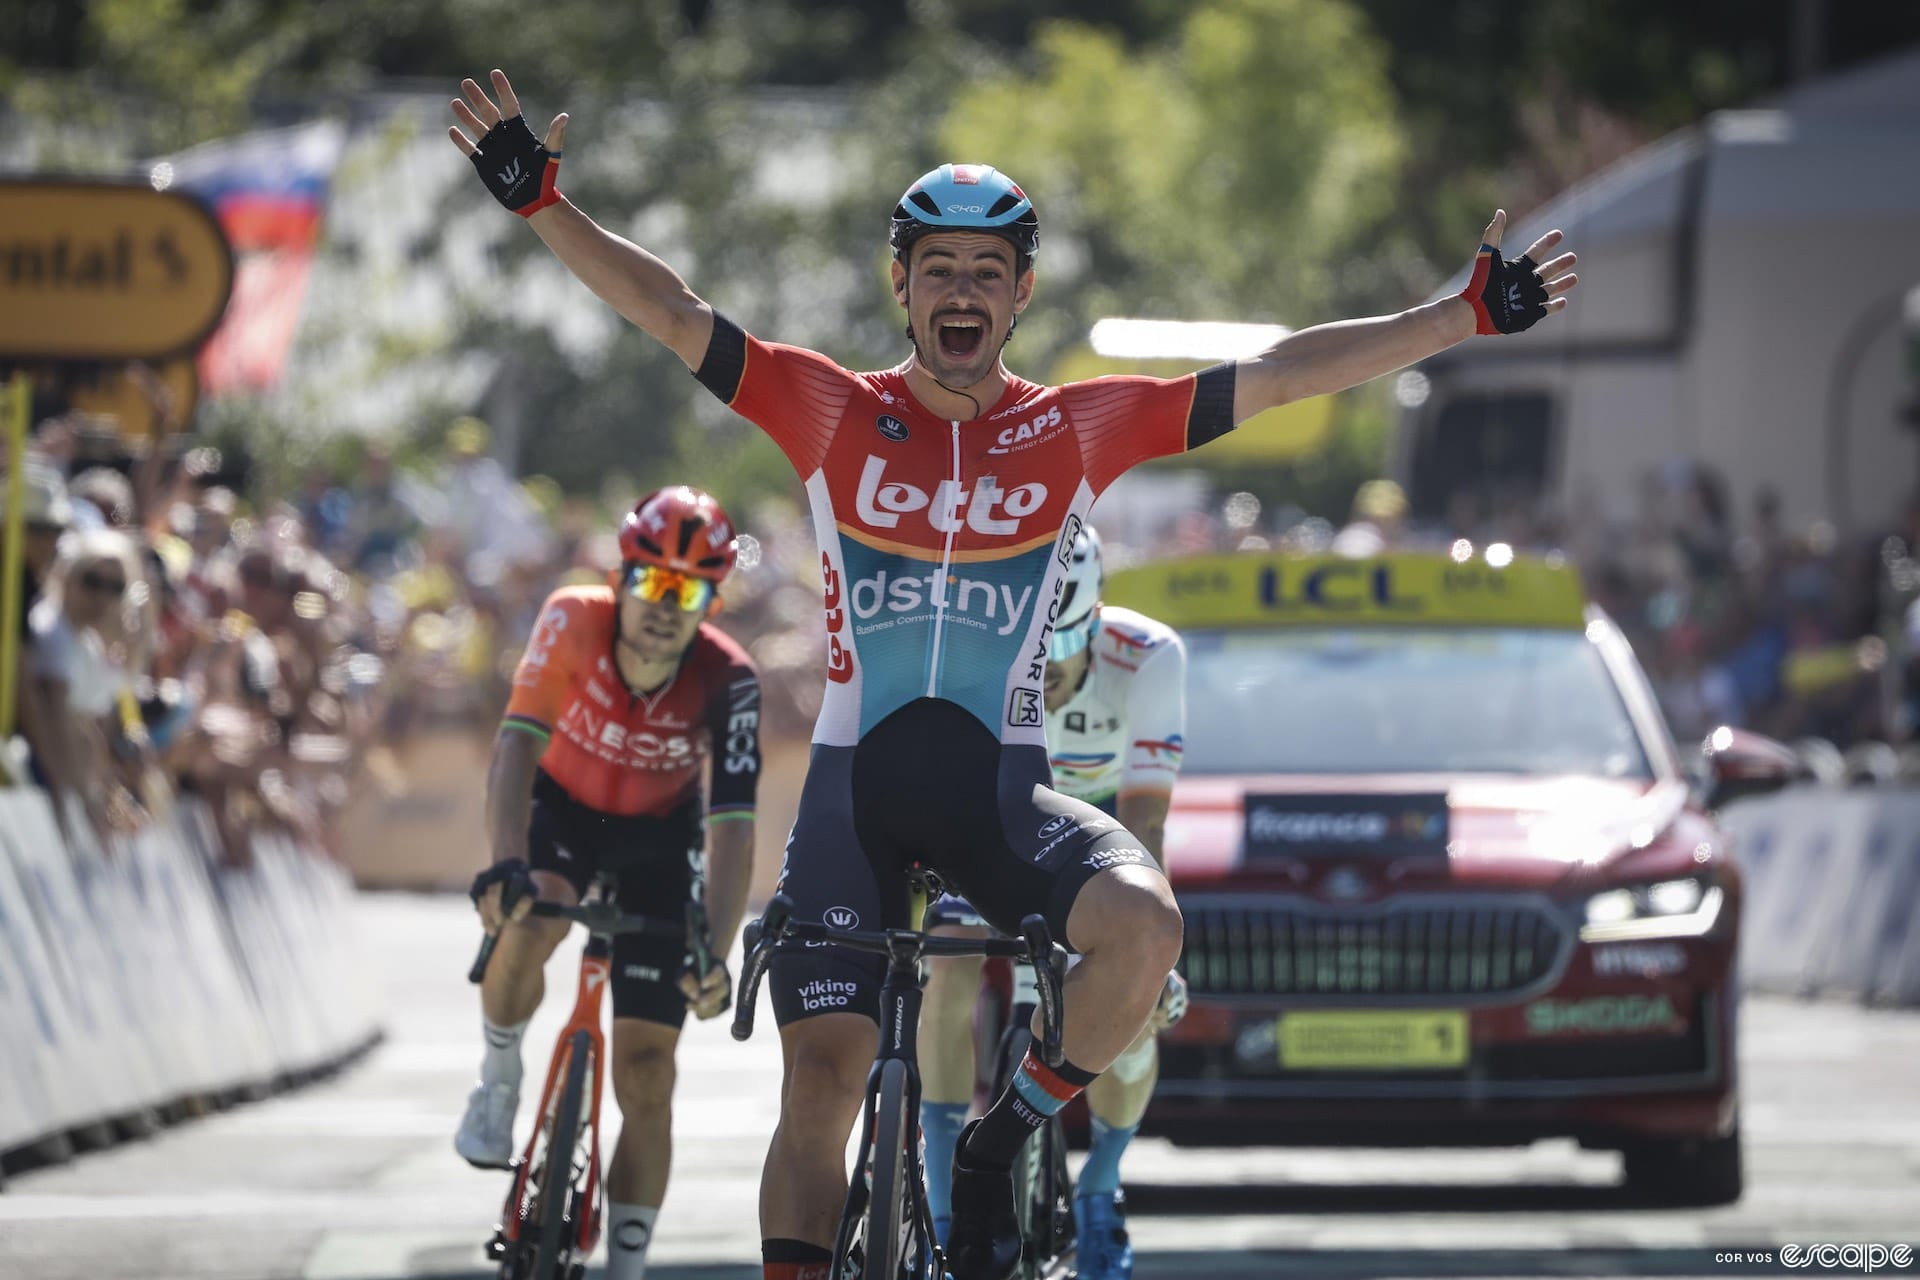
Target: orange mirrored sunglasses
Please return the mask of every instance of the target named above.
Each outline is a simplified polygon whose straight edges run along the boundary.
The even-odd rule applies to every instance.
[[[627,566],[623,581],[626,593],[648,603],[671,603],[687,614],[707,611],[715,596],[715,585],[706,579],[656,565],[635,563]]]

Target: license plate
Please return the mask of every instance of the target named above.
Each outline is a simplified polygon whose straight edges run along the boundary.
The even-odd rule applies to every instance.
[[[1459,1010],[1425,1010],[1421,1011],[1305,1011],[1283,1015],[1276,1024],[1276,1039],[1280,1064],[1285,1069],[1431,1069],[1464,1067],[1470,1054],[1467,1012]]]

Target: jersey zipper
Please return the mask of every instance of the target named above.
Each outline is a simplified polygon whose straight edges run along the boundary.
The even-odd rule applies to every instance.
[[[958,500],[947,514],[948,526],[935,591],[935,615],[929,662],[928,697],[936,697],[940,671],[940,652],[946,608],[946,589],[951,570],[954,542],[958,528]],[[950,420],[952,449],[952,482],[957,500],[961,492],[960,420]]]

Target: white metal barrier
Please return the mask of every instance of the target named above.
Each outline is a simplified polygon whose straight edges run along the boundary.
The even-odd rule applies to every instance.
[[[216,868],[211,817],[193,800],[139,834],[103,850],[86,834],[63,842],[49,799],[35,788],[0,789],[0,1152],[90,1124],[324,1068],[362,1048],[377,1035],[376,1001],[352,940],[351,883],[343,868],[281,836],[257,836],[249,868]]]
[[[1882,786],[1844,790],[1828,786],[1800,786],[1729,806],[1722,819],[1734,838],[1747,889],[1740,962],[1743,980],[1749,988],[1786,993],[1844,996],[1881,1004],[1920,1005],[1920,789]]]

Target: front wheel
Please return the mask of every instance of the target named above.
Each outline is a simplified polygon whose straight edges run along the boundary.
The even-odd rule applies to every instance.
[[[1741,1197],[1744,1187],[1742,1138],[1737,1125],[1729,1134],[1716,1138],[1646,1141],[1622,1152],[1628,1190],[1651,1202],[1668,1206],[1706,1206],[1732,1203]]]
[[[911,1168],[906,1146],[915,1133],[908,1107],[909,1092],[906,1063],[889,1059],[883,1066],[872,1131],[871,1188],[864,1225],[861,1280],[900,1280],[910,1227],[908,1216],[914,1198],[908,1194],[907,1182]]]
[[[530,1280],[566,1280],[562,1259],[570,1260],[574,1233],[567,1231],[570,1224],[578,1228],[569,1211],[575,1200],[572,1189],[575,1156],[579,1149],[588,1082],[592,1068],[592,1041],[588,1031],[578,1031],[569,1039],[567,1067],[562,1090],[551,1114],[552,1125],[545,1135],[546,1146],[540,1191],[538,1247]]]

